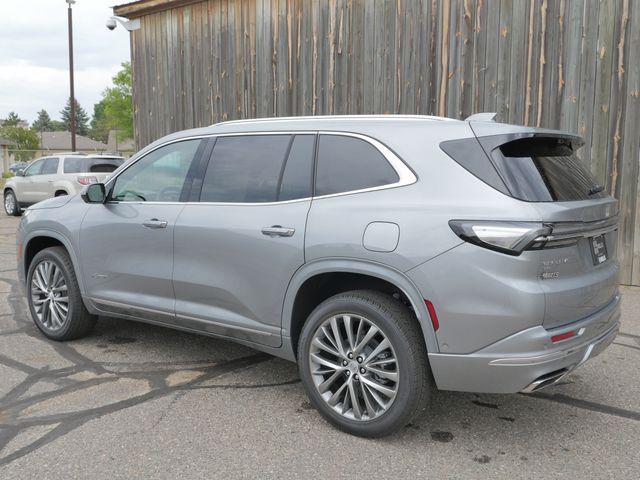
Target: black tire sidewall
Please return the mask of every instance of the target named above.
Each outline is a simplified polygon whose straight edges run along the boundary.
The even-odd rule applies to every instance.
[[[412,391],[413,382],[409,378],[414,375],[421,375],[414,367],[409,357],[407,345],[408,340],[397,326],[365,301],[359,301],[355,299],[330,299],[324,302],[313,311],[305,324],[300,338],[298,356],[298,368],[301,379],[307,393],[312,403],[324,418],[339,428],[355,435],[372,437],[381,436],[401,428],[413,397],[417,393]],[[314,333],[323,322],[332,316],[341,313],[350,313],[363,316],[380,328],[391,343],[396,355],[400,377],[399,387],[394,401],[387,412],[370,421],[358,421],[345,418],[328,406],[316,388],[311,375],[308,357],[311,343]]]
[[[82,302],[79,291],[75,287],[76,283],[75,278],[75,273],[67,268],[60,252],[56,249],[45,249],[38,253],[34,258],[30,265],[27,276],[27,299],[32,318],[35,324],[44,335],[52,339],[59,340],[65,339],[69,331],[73,328],[74,318],[78,309],[78,302]],[[69,300],[69,308],[66,321],[62,328],[58,330],[51,330],[42,325],[36,314],[32,301],[32,280],[33,274],[37,266],[45,260],[53,262],[62,272],[67,288],[67,292]]]

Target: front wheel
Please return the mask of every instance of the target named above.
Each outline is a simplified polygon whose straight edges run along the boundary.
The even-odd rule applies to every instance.
[[[14,193],[12,190],[7,190],[4,195],[4,205],[6,213],[11,216],[16,216],[20,215],[20,210],[18,202]]]
[[[298,350],[298,368],[305,389],[312,403],[326,419],[340,429],[357,436],[378,437],[390,434],[410,422],[426,404],[432,385],[425,345],[419,324],[408,308],[391,296],[372,291],[353,291],[331,297],[316,308],[306,321],[301,334]]]
[[[61,247],[49,247],[37,253],[31,263],[27,275],[27,287],[28,301],[32,317],[36,325],[45,336],[54,340],[63,341],[79,338],[86,335],[93,327],[96,321],[96,316],[90,314],[84,305],[71,260],[66,250]]]

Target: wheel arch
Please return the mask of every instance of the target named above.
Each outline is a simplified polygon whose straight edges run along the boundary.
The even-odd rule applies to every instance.
[[[421,329],[426,347],[428,352],[439,352],[435,332],[422,296],[413,282],[400,271],[386,265],[357,259],[337,258],[314,261],[307,263],[295,273],[288,286],[283,305],[282,322],[283,346],[288,357],[294,361],[297,353],[297,343],[301,329],[306,319],[306,314],[325,299],[334,294],[344,290],[333,291],[327,296],[319,295],[320,299],[312,306],[301,307],[300,302],[304,300],[305,286],[309,286],[314,280],[327,275],[331,279],[346,275],[358,277],[363,280],[370,279],[373,283],[373,290],[384,291],[383,285],[391,286],[403,295],[410,304]],[[362,283],[358,282],[354,289],[366,288]]]
[[[79,262],[71,243],[67,237],[55,231],[42,229],[30,232],[23,242],[23,256],[22,260],[23,264],[24,278],[26,280],[30,264],[37,253],[42,250],[54,246],[62,246],[68,253],[72,263],[76,276],[77,281],[81,292],[84,296],[84,284],[82,276],[78,267]]]
[[[63,191],[69,195],[73,194],[76,190],[75,189],[72,181],[68,179],[61,179],[54,182],[53,187],[54,192],[58,192]]]

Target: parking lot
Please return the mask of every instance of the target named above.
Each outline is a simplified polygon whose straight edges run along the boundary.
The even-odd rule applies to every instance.
[[[621,333],[609,349],[555,386],[534,395],[494,395],[447,392],[436,393],[426,413],[419,420],[394,436],[378,440],[357,439],[332,429],[307,402],[294,365],[232,343],[115,319],[103,318],[90,338],[63,344],[45,340],[32,323],[17,282],[14,233],[19,219],[0,215],[0,478],[252,478],[462,478],[636,478],[640,469],[640,288],[623,288],[623,313]]]

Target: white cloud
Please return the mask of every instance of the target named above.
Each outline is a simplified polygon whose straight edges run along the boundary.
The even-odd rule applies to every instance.
[[[67,46],[67,5],[64,0],[31,0],[15,1],[1,0],[0,5],[0,16],[3,20],[3,25],[0,29],[0,117],[6,116],[9,111],[15,111],[23,118],[33,122],[38,111],[43,108],[48,111],[52,118],[57,118],[69,95],[68,51]],[[129,34],[120,27],[113,31],[107,31],[105,21],[112,13],[113,0],[78,0],[73,8],[74,24],[74,53],[76,98],[90,115],[93,111],[93,106],[100,98],[101,93],[111,82],[111,78],[119,68],[122,62],[129,60]]]

